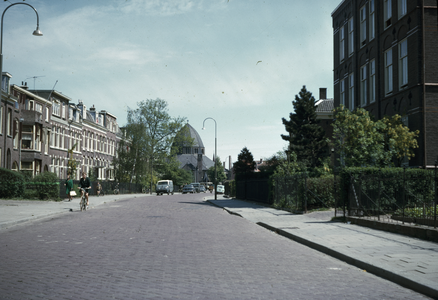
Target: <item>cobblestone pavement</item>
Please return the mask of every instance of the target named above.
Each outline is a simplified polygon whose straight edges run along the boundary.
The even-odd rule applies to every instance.
[[[0,299],[337,299],[428,299],[422,295],[380,278],[271,232],[247,220],[231,214],[202,200],[203,194],[135,198],[106,203],[85,212],[76,211],[16,226],[0,231]]]

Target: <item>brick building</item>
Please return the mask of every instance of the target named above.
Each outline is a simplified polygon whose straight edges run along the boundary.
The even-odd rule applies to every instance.
[[[410,166],[433,167],[438,154],[438,85],[438,33],[437,0],[343,0],[332,13],[334,46],[334,106],[338,107],[341,103],[352,110],[357,107],[364,107],[376,119],[397,114],[401,115],[403,121],[412,131],[419,130],[420,134],[418,139],[419,149],[415,149],[415,157],[408,162]]]
[[[104,110],[98,111],[94,106],[88,109],[81,100],[77,105],[73,103],[71,98],[55,90],[29,90],[26,84],[19,86],[9,84],[11,75],[3,72],[1,95],[0,118],[0,166],[9,169],[27,171],[33,176],[45,171],[55,172],[59,178],[67,178],[69,154],[68,150],[73,148],[73,159],[80,164],[73,177],[80,178],[80,171],[91,172],[100,180],[114,180],[114,172],[112,161],[116,154],[116,148],[122,137],[117,121],[117,117]]]

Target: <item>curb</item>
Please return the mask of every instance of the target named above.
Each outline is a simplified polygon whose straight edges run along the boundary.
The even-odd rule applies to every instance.
[[[259,222],[255,224],[275,232],[280,235],[293,240],[316,250],[341,260],[375,275],[408,288],[425,295],[431,297],[438,299],[438,289],[416,282],[398,274],[357,259],[351,257],[327,247],[285,231],[274,227],[262,222]]]
[[[0,230],[8,229],[14,226],[31,221],[34,221],[42,219],[47,218],[53,217],[55,215],[59,215],[64,214],[69,212],[67,211],[63,211],[59,212],[54,212],[43,215],[36,216],[24,218],[19,220],[16,220],[8,222],[0,223]]]

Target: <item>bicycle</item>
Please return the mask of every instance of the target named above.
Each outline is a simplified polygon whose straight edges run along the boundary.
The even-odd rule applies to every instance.
[[[87,207],[87,202],[86,195],[85,197],[86,192],[84,188],[81,188],[81,195],[80,206],[80,210],[83,211],[83,210],[86,211]]]

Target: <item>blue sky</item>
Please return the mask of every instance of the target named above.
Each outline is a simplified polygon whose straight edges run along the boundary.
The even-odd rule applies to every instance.
[[[106,110],[117,116],[120,126],[125,125],[127,107],[134,108],[140,100],[161,98],[168,102],[170,116],[185,116],[202,137],[209,158],[214,154],[214,121],[205,121],[206,129],[202,130],[203,119],[213,117],[217,123],[218,156],[224,161],[230,154],[234,162],[244,146],[251,151],[255,159],[266,158],[284,148],[285,144],[280,135],[286,133],[281,118],[288,118],[292,108],[292,102],[304,84],[318,100],[320,87],[327,87],[329,98],[333,96],[333,38],[331,13],[342,0],[208,0],[25,0],[38,11],[42,38],[31,35],[36,26],[36,16],[32,9],[24,5],[13,6],[4,14],[3,35],[3,70],[12,74],[12,83],[19,84],[26,80],[30,88],[51,89],[58,80],[55,89],[70,97],[76,104],[80,98],[89,107],[93,105],[99,110]],[[15,1],[0,3],[2,10]]]

